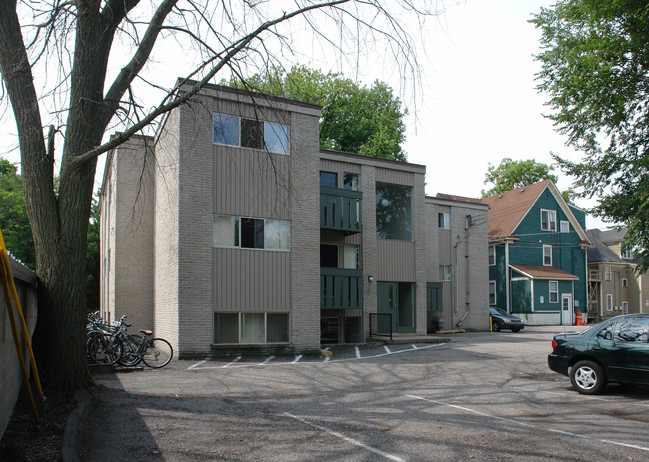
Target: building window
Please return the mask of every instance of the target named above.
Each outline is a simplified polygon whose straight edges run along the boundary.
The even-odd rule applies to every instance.
[[[550,245],[543,245],[543,265],[546,266],[552,266],[552,246]]]
[[[338,188],[337,173],[332,172],[320,171],[320,186],[335,188]]]
[[[438,215],[438,227],[444,229],[451,229],[451,226],[450,213],[446,212],[439,212]]]
[[[225,114],[214,113],[213,118],[213,143],[231,146],[237,146],[258,149],[265,149],[271,152],[281,154],[289,154],[289,127],[286,125],[275,123],[243,118]]]
[[[450,281],[451,279],[451,265],[439,265],[439,279],[442,281]]]
[[[541,226],[542,230],[547,231],[557,231],[557,214],[555,210],[541,209]]]
[[[489,281],[489,304],[492,305],[496,305],[496,282],[494,281]]]
[[[605,266],[604,269],[604,280],[609,281],[612,279],[611,271],[611,267],[609,266]]]
[[[213,220],[213,247],[232,247],[286,251],[290,250],[290,221],[284,220],[266,219],[220,215],[214,215]]]
[[[552,303],[558,303],[559,301],[559,294],[558,281],[549,281],[549,302]]]
[[[489,266],[495,266],[496,264],[496,247],[494,246],[489,246],[488,259],[489,257]]]
[[[214,343],[225,344],[243,343],[248,344],[279,343],[288,343],[289,339],[289,331],[288,327],[289,321],[288,313],[214,313]]]
[[[628,279],[626,278],[622,278],[622,286],[623,288],[627,288],[628,286]]]
[[[621,246],[620,250],[621,256],[621,258],[626,259],[633,259],[633,254],[632,250],[625,247],[626,246]]]
[[[359,176],[358,174],[348,173],[344,173],[344,181],[343,185],[344,189],[349,190],[358,191],[359,189]]]
[[[412,241],[412,209],[411,204],[412,188],[407,186],[376,182],[376,235],[378,239],[384,239]]]
[[[344,244],[343,249],[343,267],[346,269],[360,269],[359,260],[360,247],[357,245]]]
[[[570,232],[570,226],[569,221],[563,221],[563,219],[560,223],[560,232],[562,233],[566,233]]]
[[[613,311],[613,295],[611,294],[606,294],[606,311]]]
[[[623,314],[628,314],[628,302],[623,300],[622,305]],[[645,333],[646,335],[646,330]]]

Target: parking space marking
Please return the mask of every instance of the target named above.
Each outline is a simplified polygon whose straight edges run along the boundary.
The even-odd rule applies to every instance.
[[[593,437],[587,435],[579,434],[567,431],[533,425],[514,419],[489,414],[466,407],[409,394],[405,396],[408,397],[460,410],[496,420],[504,421],[516,425],[524,427],[528,427],[553,433],[556,433],[572,437],[580,438],[592,441],[619,446],[636,449],[649,452],[649,447],[625,443],[617,441]]]
[[[219,369],[233,367],[238,368],[262,366],[275,365],[298,364],[314,364],[318,361],[302,361],[303,355],[299,355],[291,361],[280,361],[270,362],[267,360],[260,363],[251,363],[239,362],[244,357],[238,356],[228,363],[223,365],[210,366],[206,364],[210,362],[211,358],[204,359],[187,367],[187,370],[202,370]],[[431,348],[442,346],[447,344],[447,342],[433,343],[414,348],[410,348],[398,351],[392,351],[385,346],[385,352],[377,354],[364,356],[359,352],[354,357],[342,358],[326,357],[320,360],[322,363],[331,363],[347,361],[374,359],[389,355],[393,355],[424,350]]]
[[[387,353],[388,354],[392,354],[392,353],[388,346],[386,345],[384,345],[384,348]]]
[[[360,350],[358,346],[355,347],[356,358],[360,358],[361,357]]]
[[[568,396],[571,394],[576,392],[567,391],[565,392],[560,392],[545,390],[541,390],[523,387],[510,387],[511,389],[525,392],[529,392],[551,394],[562,396]],[[581,398],[587,400],[599,401],[610,402],[614,402],[619,403],[621,399],[611,398],[607,398],[598,396],[582,395],[581,394]],[[649,407],[649,404],[645,404],[633,402],[633,406]]]
[[[268,363],[273,359],[276,357],[273,355],[271,355],[267,357],[263,362],[259,363],[259,365],[264,365]]]
[[[283,415],[296,420],[318,430],[320,430],[329,434],[337,437],[345,441],[369,451],[388,459],[398,462],[405,462],[405,460],[399,457],[363,443],[334,430],[328,428],[306,420],[298,416],[285,412],[284,411]]]

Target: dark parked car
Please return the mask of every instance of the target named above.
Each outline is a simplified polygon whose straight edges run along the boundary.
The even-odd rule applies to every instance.
[[[649,314],[617,316],[594,326],[580,333],[564,333],[556,334],[552,341],[553,352],[547,357],[550,370],[569,376],[573,388],[582,394],[595,394],[601,392],[609,382],[649,385]]]
[[[502,329],[510,329],[514,332],[518,332],[524,328],[525,324],[524,320],[514,316],[510,315],[500,308],[490,307],[490,312],[492,327],[492,331],[498,332]]]

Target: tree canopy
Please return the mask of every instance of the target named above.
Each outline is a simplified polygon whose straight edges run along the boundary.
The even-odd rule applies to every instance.
[[[626,244],[643,260],[638,270],[643,271],[649,268],[649,133],[649,0],[619,0],[604,2],[593,0],[559,0],[553,8],[542,8],[532,21],[541,32],[541,52],[536,58],[543,65],[538,75],[538,89],[549,96],[548,106],[554,111],[547,116],[553,121],[559,132],[567,135],[569,144],[584,154],[578,162],[555,156],[564,171],[576,178],[575,184],[580,195],[586,197],[599,197],[599,202],[592,212],[609,222],[626,224],[628,231]]]
[[[226,83],[231,86],[251,88],[263,92],[323,106],[320,127],[320,148],[349,152],[369,156],[402,161],[406,161],[406,155],[401,146],[405,138],[405,126],[403,119],[407,112],[401,109],[401,102],[387,83],[376,80],[371,87],[362,85],[337,73],[327,73],[304,66],[294,66],[287,72],[281,67],[273,67],[268,73],[256,74],[243,82],[234,78]]]
[[[17,172],[17,166],[5,159],[0,158],[0,226],[7,249],[15,257],[30,268],[35,269],[35,256],[34,245],[30,226],[25,207],[25,201],[21,177]]]
[[[534,159],[526,160],[513,160],[510,158],[503,158],[498,166],[489,163],[487,172],[485,176],[484,184],[494,184],[490,189],[482,191],[482,198],[487,197],[529,185],[547,179],[551,179],[555,184],[558,180],[557,176],[551,173],[553,167],[543,163],[538,163]]]

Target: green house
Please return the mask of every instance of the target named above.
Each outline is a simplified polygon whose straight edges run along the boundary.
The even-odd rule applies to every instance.
[[[531,325],[571,325],[575,323],[575,313],[587,313],[587,248],[592,244],[585,230],[585,212],[567,203],[551,180],[545,180],[541,182],[482,199],[490,208],[488,215],[489,243],[489,303],[524,319]]]

